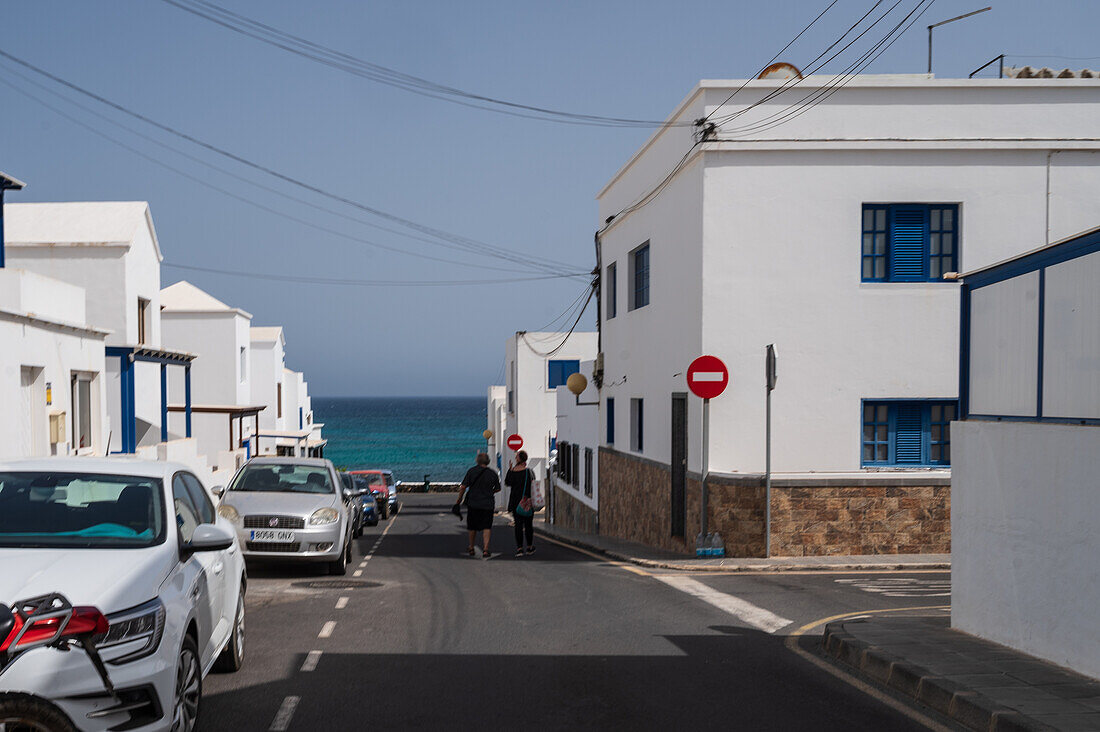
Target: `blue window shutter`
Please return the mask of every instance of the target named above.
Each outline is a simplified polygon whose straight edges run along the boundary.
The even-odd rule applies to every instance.
[[[607,419],[606,428],[606,443],[610,445],[614,444],[615,440],[615,401],[613,397],[606,400]]]
[[[895,456],[894,463],[899,464],[923,464],[923,440],[924,432],[923,407],[919,404],[897,404],[896,409],[895,446]]]
[[[895,281],[921,281],[926,279],[925,268],[925,255],[927,247],[927,206],[893,206],[891,212],[893,223],[890,240],[890,280]]]

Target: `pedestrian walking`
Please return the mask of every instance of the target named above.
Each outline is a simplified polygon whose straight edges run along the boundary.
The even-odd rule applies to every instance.
[[[478,453],[476,460],[476,465],[468,471],[460,486],[456,508],[464,502],[467,508],[467,527],[469,536],[468,555],[475,556],[475,536],[479,531],[482,535],[483,559],[491,558],[492,554],[489,547],[492,522],[495,508],[495,494],[502,489],[497,472],[489,468],[490,459],[487,453]]]
[[[515,454],[518,462],[514,465],[510,462],[508,471],[505,477],[505,483],[510,489],[508,509],[513,514],[516,546],[515,556],[519,557],[536,552],[533,540],[533,520],[534,506],[532,498],[533,484],[536,479],[535,475],[527,466],[528,454],[521,450]],[[526,539],[526,551],[524,548]]]

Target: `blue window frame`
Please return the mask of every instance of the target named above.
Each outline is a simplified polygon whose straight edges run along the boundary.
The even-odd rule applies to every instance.
[[[631,310],[643,307],[650,303],[650,272],[649,259],[650,247],[648,242],[631,253],[632,286],[631,295]]]
[[[957,401],[893,400],[891,401],[863,401],[862,466],[950,466],[950,423],[957,416]]]
[[[579,360],[548,360],[548,387],[552,389],[565,384],[569,376],[579,371]]]
[[[900,282],[941,281],[944,272],[957,271],[958,233],[958,206],[954,204],[864,204],[862,214],[861,275],[863,281]]]
[[[615,402],[614,398],[606,398],[606,444],[613,445],[615,441]]]
[[[606,316],[608,320],[613,319],[617,314],[617,263],[612,263],[606,267],[606,286],[604,292],[604,296],[606,299]]]

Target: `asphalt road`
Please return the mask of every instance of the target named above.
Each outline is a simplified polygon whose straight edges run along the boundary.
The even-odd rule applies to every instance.
[[[815,652],[821,621],[835,615],[946,606],[947,573],[906,573],[713,575],[655,572],[613,562],[539,539],[536,555],[513,559],[511,527],[499,525],[493,537],[493,560],[465,557],[465,532],[449,511],[451,495],[411,495],[398,516],[371,529],[357,542],[356,558],[346,578],[333,578],[311,567],[250,566],[245,667],[237,674],[211,674],[204,685],[203,730],[419,729],[599,729],[909,730],[941,725],[891,698],[861,688]],[[943,611],[914,609],[902,613],[931,613]]]

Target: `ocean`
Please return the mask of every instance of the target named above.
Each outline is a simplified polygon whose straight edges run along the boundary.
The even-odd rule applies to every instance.
[[[328,441],[324,453],[339,468],[370,468],[393,469],[397,480],[421,482],[428,473],[432,482],[459,481],[473,464],[478,450],[485,450],[482,434],[486,427],[486,400],[482,397],[385,398],[316,398],[312,400],[315,421],[324,423],[322,435]]]

